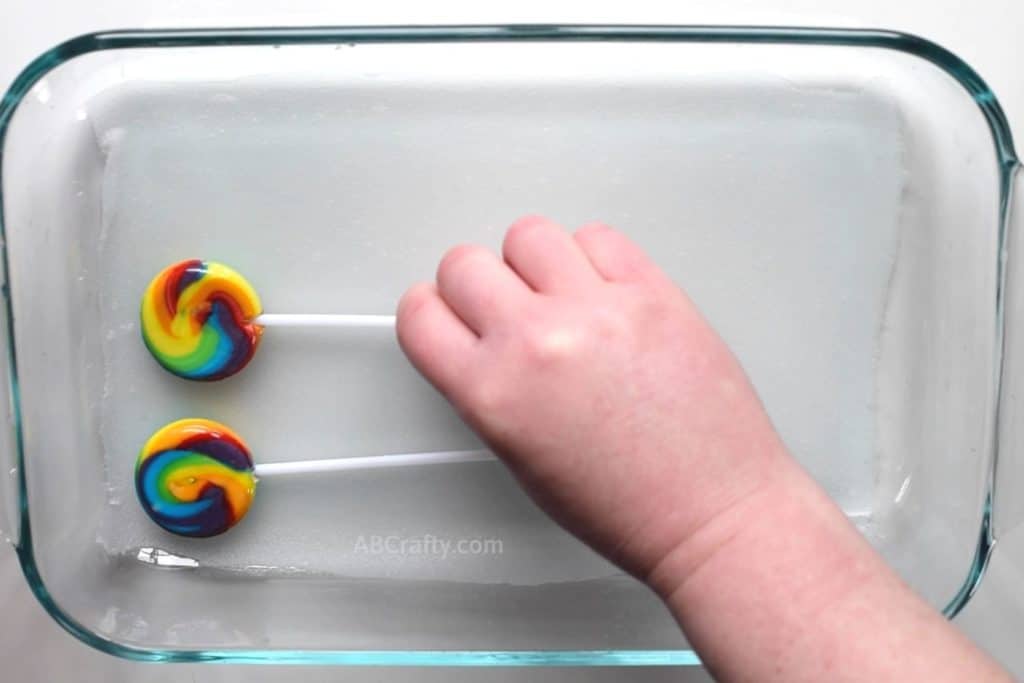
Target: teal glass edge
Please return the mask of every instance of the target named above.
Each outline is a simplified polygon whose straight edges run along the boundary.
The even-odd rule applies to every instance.
[[[48,72],[81,55],[104,50],[138,48],[410,42],[475,42],[580,41],[802,44],[883,48],[907,53],[933,63],[959,82],[975,101],[990,127],[1000,173],[1000,185],[996,296],[994,301],[996,336],[992,432],[990,436],[988,486],[976,549],[962,586],[943,611],[948,618],[956,617],[977,590],[994,548],[993,504],[999,459],[997,438],[999,386],[1002,372],[1005,265],[1004,258],[1013,178],[1020,166],[1006,117],[995,95],[976,71],[954,53],[931,41],[911,34],[883,30],[783,27],[629,25],[468,25],[460,26],[399,26],[154,30],[126,30],[86,34],[57,45],[36,58],[15,79],[0,102],[0,265],[3,269],[3,313],[8,327],[7,355],[17,474],[18,540],[15,547],[24,575],[33,593],[53,619],[82,642],[108,654],[137,661],[415,666],[692,666],[702,663],[693,650],[495,651],[409,651],[193,650],[144,649],[126,646],[92,632],[65,613],[48,592],[34,561],[24,461],[23,436],[3,202],[2,164],[5,139],[15,110],[33,85]]]

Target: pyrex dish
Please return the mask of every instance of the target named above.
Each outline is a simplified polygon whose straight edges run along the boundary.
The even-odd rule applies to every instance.
[[[881,32],[645,27],[460,27],[113,33],[79,38],[53,49],[27,68],[4,99],[2,181],[6,317],[12,414],[2,451],[14,468],[5,488],[16,546],[31,588],[54,617],[76,636],[106,652],[139,659],[449,664],[698,663],[656,598],[545,519],[496,462],[275,480],[243,523],[220,538],[186,539],[166,534],[145,517],[132,492],[132,469],[139,447],[157,426],[187,415],[223,421],[247,436],[260,460],[282,460],[475,447],[474,437],[407,364],[387,331],[273,330],[253,365],[236,377],[214,384],[187,383],[161,371],[143,348],[137,323],[139,297],[149,278],[168,263],[193,256],[223,261],[248,274],[269,311],[389,313],[406,285],[428,277],[445,247],[469,240],[496,246],[505,225],[524,212],[543,212],[571,226],[598,217],[633,235],[689,291],[741,358],[789,446],[895,568],[933,604],[955,615],[979,581],[993,541],[995,471],[1002,314],[1002,251],[1016,160],[999,105],[978,76],[955,56],[918,38]]]

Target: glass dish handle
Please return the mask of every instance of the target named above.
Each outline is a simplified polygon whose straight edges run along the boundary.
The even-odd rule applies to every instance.
[[[9,299],[6,272],[4,272],[0,313],[0,386],[6,387],[0,412],[0,532],[6,540],[16,546],[19,540],[20,518],[19,487],[16,428],[15,387],[13,371],[13,358],[11,346],[11,329],[9,317]]]
[[[1024,175],[1018,163],[1008,172],[1012,175],[1009,188],[1003,257],[1005,261],[1004,300],[1003,357],[998,420],[996,431],[996,458],[993,482],[992,515],[992,534],[997,539],[1024,522],[1024,422]]]

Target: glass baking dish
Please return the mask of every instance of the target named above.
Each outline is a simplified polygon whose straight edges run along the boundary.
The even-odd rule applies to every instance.
[[[1017,438],[1000,418],[1005,265],[1017,160],[999,104],[975,71],[946,50],[914,36],[875,31],[684,27],[507,26],[118,32],[83,36],[54,48],[27,67],[5,96],[1,113],[6,373],[12,409],[0,443],[9,531],[32,589],[56,621],[85,642],[111,654],[144,660],[411,664],[699,664],[656,597],[546,520],[494,461],[265,481],[245,522],[221,537],[194,540],[168,534],[150,522],[135,500],[132,475],[136,455],[151,432],[171,420],[193,415],[223,421],[245,436],[259,462],[476,447],[478,442],[408,365],[387,330],[268,330],[259,355],[242,374],[218,383],[188,383],[163,372],[146,352],[138,330],[138,300],[152,275],[185,257],[225,261],[248,276],[271,312],[391,313],[405,286],[430,276],[444,248],[467,240],[497,246],[505,226],[521,213],[540,212],[571,225],[598,218],[629,232],[694,298],[742,359],[788,445],[894,567],[930,602],[953,617],[978,585],[998,531],[1024,518],[998,494],[1007,485],[999,445]]]

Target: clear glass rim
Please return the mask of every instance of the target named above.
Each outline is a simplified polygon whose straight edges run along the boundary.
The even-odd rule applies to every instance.
[[[1006,245],[1012,180],[1019,166],[1008,122],[996,97],[976,71],[955,54],[933,42],[911,34],[870,29],[718,26],[626,25],[543,25],[516,25],[388,26],[155,30],[127,30],[85,34],[55,46],[36,58],[18,75],[0,102],[0,160],[13,113],[34,84],[50,71],[75,58],[92,52],[133,48],[154,48],[364,43],[584,41],[593,42],[664,42],[815,45],[885,48],[906,53],[935,64],[959,82],[978,105],[990,128],[1000,173],[999,254]],[[0,264],[4,270],[3,308],[8,334],[6,342],[15,450],[18,536],[15,547],[24,575],[33,593],[53,619],[82,642],[108,654],[137,661],[416,666],[607,666],[701,665],[693,650],[539,650],[525,651],[349,650],[262,650],[252,649],[196,650],[151,649],[128,646],[95,633],[72,618],[57,604],[42,581],[33,553],[24,462],[24,447],[13,320],[3,208],[2,180],[0,176]],[[961,587],[942,612],[951,619],[959,613],[977,590],[994,547],[993,505],[998,460],[997,420],[993,418],[988,457],[988,482],[976,549]],[[1005,263],[997,257],[997,288],[995,300],[996,347],[993,407],[998,415],[999,384],[1002,375]]]

